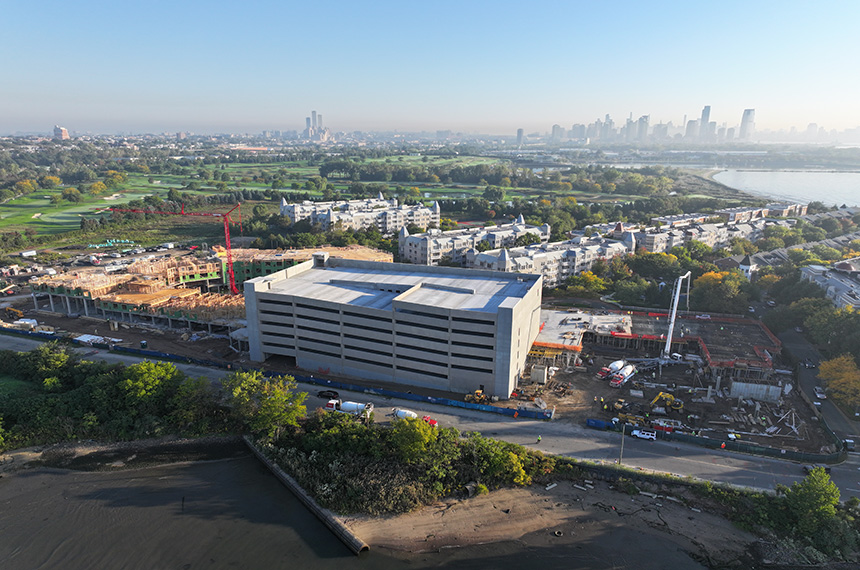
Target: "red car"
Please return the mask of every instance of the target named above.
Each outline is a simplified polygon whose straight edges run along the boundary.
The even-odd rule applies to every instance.
[[[432,427],[437,428],[438,428],[438,421],[434,419],[433,419],[428,415],[422,416],[422,420]]]

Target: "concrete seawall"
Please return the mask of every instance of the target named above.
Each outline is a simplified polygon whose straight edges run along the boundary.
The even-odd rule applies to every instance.
[[[254,444],[248,435],[243,437],[244,441],[258,459],[264,463],[280,481],[356,555],[369,549],[369,545],[354,534],[327,509],[322,507],[289,475],[265,456]]]

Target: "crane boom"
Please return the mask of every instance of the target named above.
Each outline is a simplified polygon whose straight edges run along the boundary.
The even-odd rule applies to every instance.
[[[661,355],[662,359],[669,359],[671,352],[671,345],[678,307],[682,283],[684,279],[689,279],[691,275],[690,270],[687,273],[677,279],[675,286],[675,290],[670,315],[670,319],[668,332],[665,346]]]
[[[229,279],[230,292],[235,295],[241,293],[236,285],[232,257],[232,250],[230,241],[229,222],[229,215],[238,209],[239,223],[241,229],[241,204],[238,204],[226,213],[212,212],[186,212],[183,204],[180,212],[160,211],[156,210],[136,209],[108,208],[108,210],[118,212],[170,215],[193,216],[211,217],[222,218],[224,228],[227,256],[227,271]]]

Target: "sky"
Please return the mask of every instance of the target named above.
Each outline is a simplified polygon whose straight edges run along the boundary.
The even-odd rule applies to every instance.
[[[520,127],[528,133],[549,131],[553,124],[589,123],[609,113],[616,122],[649,114],[651,124],[697,118],[704,105],[711,105],[711,121],[737,127],[744,109],[756,108],[756,129],[805,129],[808,123],[838,130],[860,126],[860,79],[855,58],[860,51],[860,3],[853,1],[635,1],[589,0],[397,1],[187,0],[128,2],[85,0],[0,0],[0,134],[49,131],[57,123],[74,133],[245,132],[304,129],[304,119],[315,109],[332,131],[434,130],[511,135]]]

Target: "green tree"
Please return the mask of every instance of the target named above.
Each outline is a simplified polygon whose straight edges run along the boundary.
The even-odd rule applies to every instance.
[[[285,375],[267,379],[260,371],[233,372],[224,379],[223,384],[227,392],[227,399],[233,410],[234,415],[255,435],[271,440],[276,440],[285,428],[298,425],[298,420],[306,414],[304,402],[308,393],[294,391],[297,386],[294,378]]]
[[[46,189],[50,189],[55,188],[61,184],[61,179],[56,176],[42,176],[39,180],[39,184],[42,188]]]
[[[62,198],[75,203],[79,202],[83,199],[82,195],[78,189],[74,188],[65,188],[62,192]]]
[[[174,392],[177,387],[184,378],[184,374],[170,363],[145,360],[127,367],[124,372],[124,378],[119,382],[119,386],[125,398],[126,404],[129,409],[143,414],[155,414],[164,403],[165,398]]]
[[[785,493],[786,506],[798,534],[805,536],[812,534],[821,526],[836,516],[836,509],[840,499],[840,491],[822,467],[815,467],[803,481],[794,483]]]
[[[483,198],[491,202],[495,203],[499,203],[504,201],[505,197],[505,190],[498,186],[489,185],[491,186],[487,186],[482,195]]]
[[[422,420],[415,418],[403,418],[393,422],[391,433],[391,442],[400,459],[406,463],[417,463],[426,458],[428,450],[436,440],[437,430]]]
[[[536,234],[529,232],[527,232],[517,237],[515,241],[515,247],[522,247],[534,244],[540,242],[540,237]]]

